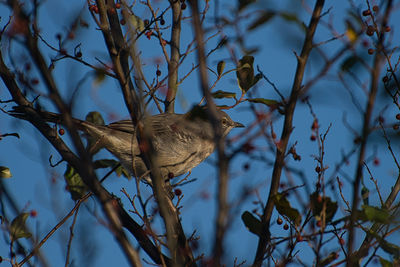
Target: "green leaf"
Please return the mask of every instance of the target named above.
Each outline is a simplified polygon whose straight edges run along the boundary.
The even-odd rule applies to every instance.
[[[248,211],[245,211],[242,215],[241,217],[247,229],[254,234],[261,236],[262,232],[262,225],[260,220],[256,218],[253,214]]]
[[[364,213],[369,221],[381,223],[386,224],[390,222],[390,215],[388,210],[366,205],[362,205],[362,209],[364,212]]]
[[[92,111],[87,114],[85,120],[92,123],[96,125],[105,125],[104,119],[100,113],[96,111]]]
[[[26,238],[31,237],[31,233],[28,232],[25,225],[25,222],[29,215],[29,213],[21,213],[11,222],[10,229],[10,236],[12,241],[14,241],[20,238]]]
[[[217,65],[217,69],[218,77],[222,77],[221,76],[226,65],[225,61],[219,61]]]
[[[228,92],[220,90],[217,91],[213,93],[212,92],[212,97],[215,98],[219,99],[224,98],[234,98],[236,95],[236,93],[232,92]]]
[[[236,71],[238,83],[240,88],[243,92],[247,92],[254,84],[254,67],[253,69],[254,57],[252,56],[245,56],[241,59],[240,59],[237,67],[237,71]]]
[[[126,179],[127,177],[129,181],[132,177],[128,170],[121,165],[119,165],[115,170],[115,172],[119,178],[122,174]]]
[[[392,263],[389,261],[379,256],[377,257],[379,257],[379,261],[382,267],[392,267],[394,266],[393,263]]]
[[[73,200],[78,200],[82,198],[85,194],[87,192],[87,188],[80,176],[75,170],[73,167],[68,164],[66,172],[64,173],[64,177],[67,184],[67,188],[70,193]]]
[[[318,193],[319,192],[314,192],[314,193],[310,195],[310,202],[312,211],[314,216],[318,216],[321,217],[324,205],[325,205],[325,222],[328,223],[331,221],[336,213],[338,206],[337,207],[337,202],[332,201],[330,197],[320,197]]]
[[[297,209],[291,207],[291,206],[285,195],[281,193],[277,193],[274,197],[274,200],[275,206],[277,210],[282,216],[286,216],[288,218],[296,225],[300,225],[302,219],[300,213]]]
[[[307,30],[307,26],[300,20],[296,14],[292,13],[283,12],[279,14],[283,19],[289,22],[293,22],[299,26],[304,30]]]
[[[272,18],[274,17],[276,13],[272,11],[264,11],[255,21],[248,26],[247,30],[253,30],[258,27],[267,22]]]
[[[122,175],[129,179],[132,177],[127,169],[124,168],[118,161],[110,159],[100,159],[102,160],[98,160],[94,161],[94,167],[95,169],[104,168],[115,168],[119,163],[119,165],[114,171],[117,175],[119,177]]]
[[[251,99],[247,99],[247,101],[255,103],[260,103],[266,105],[270,107],[274,107],[279,106],[279,102],[275,100],[260,98],[255,98]]]
[[[338,254],[335,252],[331,252],[329,255],[321,260],[319,266],[325,266],[329,264],[338,258]]]
[[[8,178],[12,177],[12,176],[11,172],[9,168],[4,166],[0,166],[0,178]]]

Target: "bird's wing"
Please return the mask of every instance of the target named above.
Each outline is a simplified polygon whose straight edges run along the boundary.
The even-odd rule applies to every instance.
[[[132,120],[123,120],[119,121],[109,124],[108,127],[114,130],[122,131],[125,132],[133,134],[135,133],[135,129],[133,125]]]

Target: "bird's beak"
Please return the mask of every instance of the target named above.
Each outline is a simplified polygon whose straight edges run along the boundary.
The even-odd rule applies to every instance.
[[[234,128],[243,128],[246,127],[242,124],[238,122],[234,122]]]

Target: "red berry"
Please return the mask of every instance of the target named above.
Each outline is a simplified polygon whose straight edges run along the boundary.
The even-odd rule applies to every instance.
[[[343,245],[345,244],[345,240],[342,238],[340,238],[339,241],[340,245],[344,246]]]
[[[72,31],[71,30],[68,34],[67,38],[70,39],[74,39],[75,37],[75,33]]]
[[[31,218],[32,217],[36,217],[37,215],[37,211],[35,210],[31,210],[30,213]]]
[[[386,26],[384,29],[385,32],[390,32],[391,31],[391,27],[390,26]]]
[[[376,5],[374,5],[373,8],[372,8],[374,12],[378,12],[379,11],[379,7]]]
[[[181,5],[181,9],[184,10],[185,10],[187,6],[185,2],[184,1]]]
[[[382,79],[382,80],[384,83],[388,82],[388,78],[389,80],[388,76],[384,76]]]
[[[322,203],[322,196],[320,195],[318,195],[317,200],[318,203]]]
[[[168,175],[168,179],[170,179],[174,178],[174,174],[171,172],[169,172]]]
[[[158,76],[161,76],[162,73],[161,72],[158,68],[156,72],[157,77]]]
[[[165,24],[165,20],[163,18],[160,20],[160,24],[163,25]]]
[[[399,129],[399,125],[398,124],[394,124],[393,127],[394,130],[398,130]]]
[[[373,48],[369,48],[368,51],[369,56],[370,55],[374,54],[375,50]]]
[[[283,220],[279,217],[278,216],[277,223],[279,225],[281,225],[283,222]]]
[[[363,16],[367,16],[371,15],[371,11],[369,10],[364,10],[362,13]]]
[[[151,29],[150,31],[148,31],[145,33],[146,37],[150,40],[152,33]]]
[[[372,36],[374,34],[375,30],[375,28],[371,25],[370,24],[367,28],[366,33],[368,36]]]
[[[180,196],[182,193],[181,189],[175,189],[174,192],[176,196]]]
[[[399,120],[400,120],[400,113],[396,115],[396,119]]]
[[[144,21],[145,26],[148,26],[150,22],[148,21],[150,20],[146,19]]]
[[[374,158],[373,163],[375,166],[379,166],[380,162],[381,161],[377,158]]]
[[[311,141],[315,141],[316,140],[316,136],[315,135],[311,135],[310,138]]]
[[[316,223],[317,228],[318,227],[321,227],[322,225],[321,219],[320,221],[319,219]]]
[[[39,80],[37,78],[33,78],[31,81],[32,85],[36,85],[39,84]]]
[[[126,23],[125,19],[121,19],[120,22],[121,25],[125,25]]]
[[[283,227],[284,230],[288,230],[289,228],[289,226],[286,222],[285,225]]]
[[[65,130],[61,128],[60,128],[58,132],[59,132],[60,135],[64,135],[65,134]]]
[[[121,7],[121,3],[116,3],[115,6],[116,9],[120,9]]]
[[[316,166],[315,170],[318,174],[319,172],[320,174],[321,170],[320,166]]]
[[[76,57],[81,58],[82,56],[82,51],[81,53],[80,51],[76,53]]]

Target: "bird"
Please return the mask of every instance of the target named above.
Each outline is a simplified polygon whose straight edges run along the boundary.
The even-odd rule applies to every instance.
[[[157,166],[160,170],[162,176],[165,180],[182,175],[189,172],[212,154],[216,146],[214,126],[208,116],[206,108],[197,106],[185,114],[167,113],[163,113],[145,117],[143,120],[144,129],[147,129],[156,157]],[[78,130],[84,132],[92,144],[90,151],[97,151],[101,148],[105,148],[118,159],[123,167],[129,171],[132,176],[144,180],[151,184],[150,173],[142,157],[143,143],[141,150],[137,137],[137,130],[131,120],[122,120],[111,123],[107,125],[99,125],[91,122],[72,118]],[[225,137],[232,129],[245,127],[244,125],[231,119],[228,114],[221,110],[217,110],[217,121],[220,125],[222,130],[222,137]],[[41,113],[48,122],[62,123],[62,117],[58,114],[49,112]]]

